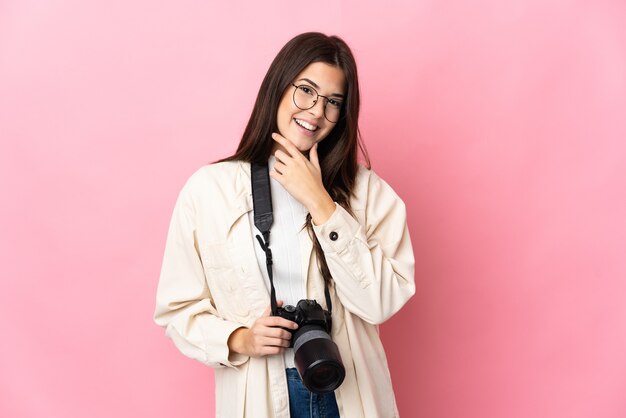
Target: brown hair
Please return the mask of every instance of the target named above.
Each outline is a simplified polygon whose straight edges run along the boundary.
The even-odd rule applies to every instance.
[[[309,65],[316,62],[323,62],[341,69],[344,74],[346,82],[345,96],[340,119],[329,134],[318,146],[318,151],[323,183],[331,198],[351,213],[350,201],[358,168],[358,153],[360,149],[368,169],[370,164],[367,152],[361,140],[358,125],[360,101],[356,63],[349,46],[340,38],[316,32],[307,32],[299,35],[290,40],[279,52],[271,64],[260,87],[252,113],[235,154],[220,161],[242,160],[252,163],[266,163],[276,142],[271,137],[272,132],[278,132],[277,123],[277,110],[281,99],[285,91],[299,74]],[[306,220],[306,226],[313,241],[320,269],[326,283],[330,284],[331,276],[321,247],[312,229],[310,213]]]

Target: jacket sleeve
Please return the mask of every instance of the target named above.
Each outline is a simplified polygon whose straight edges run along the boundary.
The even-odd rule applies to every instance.
[[[399,310],[415,292],[414,273],[414,256],[406,220],[406,209],[404,203],[390,187],[372,171],[368,171],[367,185],[357,188],[356,200],[363,209],[358,220],[337,203],[333,214],[323,225],[312,226],[322,248],[335,285],[337,296],[347,310],[372,324],[379,324],[387,320]],[[355,212],[362,209],[354,208]]]
[[[220,318],[213,302],[210,290],[207,285],[196,239],[196,227],[194,203],[188,182],[181,192],[174,209],[169,229],[157,293],[154,317],[155,323],[166,328],[166,334],[182,353],[211,367],[235,367],[249,360],[247,356],[234,353],[229,355],[228,339],[232,332],[243,325]]]

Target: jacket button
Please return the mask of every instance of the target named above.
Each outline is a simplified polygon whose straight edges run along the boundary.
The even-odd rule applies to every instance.
[[[336,241],[338,239],[338,235],[337,232],[333,231],[329,234],[329,237],[332,241]]]

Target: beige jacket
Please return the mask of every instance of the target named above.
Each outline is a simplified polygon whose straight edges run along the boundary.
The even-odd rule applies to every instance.
[[[288,392],[282,355],[254,358],[236,354],[229,357],[227,342],[230,334],[239,327],[252,325],[269,304],[269,293],[257,263],[248,212],[252,210],[252,202],[249,163],[227,162],[205,166],[192,175],[180,193],[171,220],[157,294],[155,322],[166,328],[166,334],[182,353],[215,369],[216,416],[244,418],[289,418]],[[377,326],[395,314],[414,293],[414,257],[407,227],[405,206],[391,188],[371,170],[360,167],[352,201],[353,217],[339,205],[327,223],[313,227],[325,254],[334,283],[331,293],[333,308],[332,338],[338,346],[346,371],[346,379],[335,392],[341,417],[389,418],[398,416],[387,363]],[[307,298],[316,300],[325,307],[323,279],[318,269],[310,237],[304,228],[299,235],[302,250],[302,268],[308,272]]]

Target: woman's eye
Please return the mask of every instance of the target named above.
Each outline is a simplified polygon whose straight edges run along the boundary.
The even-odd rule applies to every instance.
[[[329,99],[328,102],[331,106],[338,108],[340,108],[342,104],[341,102],[333,99]]]
[[[313,93],[312,89],[306,86],[300,86],[300,89],[305,93],[310,94],[308,95],[313,95]]]

